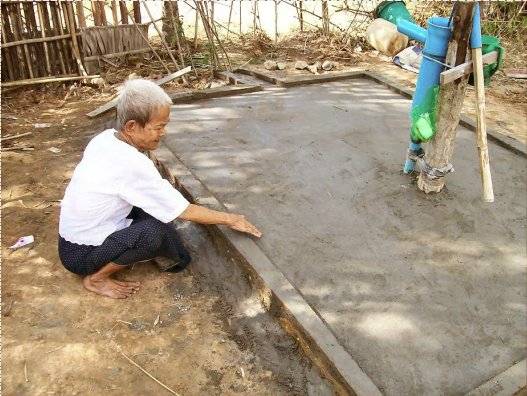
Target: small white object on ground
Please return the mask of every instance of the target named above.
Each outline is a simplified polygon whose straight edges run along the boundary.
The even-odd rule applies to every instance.
[[[14,249],[15,250],[27,245],[28,245],[34,242],[34,236],[32,235],[28,235],[30,236],[24,236],[19,238],[15,244],[9,247],[10,249]]]
[[[51,127],[51,123],[36,123],[34,127],[37,128],[46,128]]]
[[[50,147],[49,149],[48,147],[48,151],[52,152],[53,153],[60,153],[61,151],[61,149],[59,148],[54,147]]]
[[[279,70],[283,70],[286,69],[287,65],[285,62],[277,62],[277,67]]]
[[[295,69],[297,69],[302,70],[307,68],[308,66],[307,62],[299,60],[295,62]]]
[[[322,69],[328,71],[332,69],[333,67],[333,63],[331,61],[327,60],[325,60],[322,64]]]

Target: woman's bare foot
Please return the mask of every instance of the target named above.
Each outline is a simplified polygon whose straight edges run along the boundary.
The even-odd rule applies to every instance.
[[[83,280],[84,287],[88,290],[103,296],[118,299],[122,299],[130,297],[131,295],[139,290],[140,282],[120,281],[109,278],[113,273],[117,272],[126,267],[127,266],[119,265],[113,263],[109,263],[96,272],[96,273],[86,276]]]
[[[140,283],[139,282],[119,281],[106,277],[107,278],[97,278],[93,275],[88,275],[83,280],[84,287],[88,290],[100,295],[118,299],[124,299],[129,297],[138,291]]]

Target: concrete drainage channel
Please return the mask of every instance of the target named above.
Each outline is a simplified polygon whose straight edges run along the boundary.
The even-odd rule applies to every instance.
[[[335,391],[339,394],[373,395],[382,393],[376,385],[341,344],[331,328],[316,310],[306,300],[301,292],[295,288],[252,239],[221,227],[212,226],[208,228],[213,238],[222,251],[227,251],[257,293],[266,310],[276,316],[285,330],[299,341],[305,354],[317,365],[323,374],[333,385]],[[178,94],[173,96],[174,103],[193,103],[198,100],[223,97],[261,91],[263,85],[253,84],[254,78],[238,77],[240,73],[246,76],[255,77],[282,87],[288,87],[353,79],[368,79],[386,86],[391,90],[408,98],[412,95],[411,91],[403,87],[395,85],[381,77],[367,72],[356,72],[290,79],[280,79],[268,74],[249,69],[243,69],[234,74],[222,73],[221,77],[237,85],[233,87],[228,86],[191,94]],[[167,177],[174,177],[173,181],[186,196],[193,202],[222,210],[227,209],[206,186],[180,159],[167,144],[163,144],[155,153],[157,159],[161,162]],[[525,361],[520,359],[519,363],[479,387],[474,387],[473,395],[483,394],[490,386],[498,384],[502,390],[518,389],[522,385]],[[527,156],[525,146],[496,132],[489,132],[489,139],[523,158]],[[463,117],[460,123],[468,129],[475,130],[474,121]],[[383,392],[394,394],[392,390],[381,388]]]

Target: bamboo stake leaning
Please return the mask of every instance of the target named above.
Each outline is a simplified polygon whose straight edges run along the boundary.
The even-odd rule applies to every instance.
[[[15,25],[13,31],[15,38],[17,41],[20,39],[19,32],[22,32],[22,21],[20,13],[19,3],[15,3],[13,6],[14,13],[13,13]],[[34,78],[33,65],[29,52],[28,45],[23,43],[23,50],[25,55],[25,59],[24,59],[28,69],[30,78]]]
[[[68,53],[66,49],[68,46],[68,42],[66,39],[62,39],[55,42],[56,46],[56,58],[58,58],[61,66],[62,71],[64,75],[70,74],[74,72],[68,59]],[[64,33],[61,21],[57,2],[50,2],[49,5],[54,27],[53,31],[63,37]],[[44,18],[47,25],[51,30],[49,22],[49,16]],[[47,14],[47,9],[46,7],[47,3],[44,3],[44,13]]]
[[[181,59],[183,67],[185,67],[185,65],[182,48],[180,40],[179,33],[180,24],[176,22],[176,16],[179,22],[179,14],[176,15],[171,1],[169,1],[168,4],[170,9],[172,21],[174,28],[176,36],[177,45]],[[188,48],[188,45],[185,43],[185,51],[189,57],[192,68],[196,77],[199,77],[193,61],[192,56]],[[183,37],[184,42],[185,42],[185,38],[183,29],[181,29]]]
[[[230,27],[232,14],[234,3],[235,2],[231,1],[229,12],[229,15],[227,27],[227,36],[226,38],[228,41],[229,37]]]
[[[474,71],[474,83],[476,95],[477,142],[477,146],[480,166],[480,172],[482,181],[483,193],[483,200],[486,202],[494,202],[494,197],[488,149],[485,116],[485,99],[483,67],[481,37],[479,4],[477,4],[474,15],[474,23],[473,28],[476,32],[472,32],[471,42],[472,50],[472,59]]]

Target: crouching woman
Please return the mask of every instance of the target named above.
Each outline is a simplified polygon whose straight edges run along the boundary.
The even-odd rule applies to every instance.
[[[186,267],[191,259],[171,221],[178,219],[204,224],[224,224],[235,230],[260,237],[261,233],[241,215],[219,212],[189,203],[167,180],[162,179],[154,164],[144,153],[157,148],[169,121],[171,99],[158,85],[145,80],[133,80],[126,84],[118,100],[116,129],[108,129],[93,138],[86,147],[82,160],[76,167],[61,204],[58,247],[60,259],[67,270],[83,277],[84,288],[97,294],[113,298],[127,298],[139,290],[140,282],[120,281],[110,278],[113,274],[131,264],[159,257],[170,259],[172,264],[162,269],[177,272]]]

